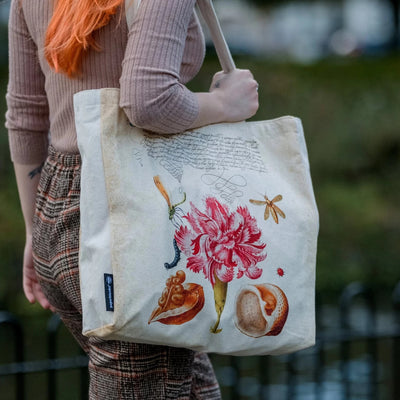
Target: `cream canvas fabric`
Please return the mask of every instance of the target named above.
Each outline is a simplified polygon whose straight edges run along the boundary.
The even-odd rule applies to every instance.
[[[189,348],[201,351],[238,355],[283,354],[306,348],[315,343],[315,310],[314,301],[316,249],[318,229],[318,214],[313,192],[301,120],[288,116],[268,121],[212,125],[174,135],[156,135],[132,126],[119,105],[119,89],[97,89],[77,93],[74,97],[75,116],[79,147],[82,159],[80,269],[83,316],[83,333],[88,336]],[[209,27],[224,70],[232,69],[234,65],[209,0],[198,0]],[[127,20],[133,22],[133,13],[128,10]]]
[[[310,346],[315,341],[314,298],[316,245],[318,221],[301,121],[293,117],[284,117],[269,121],[214,125],[176,135],[158,136],[131,126],[122,110],[118,107],[119,89],[99,89],[75,94],[75,108],[80,151],[82,155],[81,236],[80,266],[85,334],[137,342],[181,346],[204,351],[241,355],[286,353]],[[113,279],[112,294],[107,289],[104,274]],[[110,293],[113,297],[113,311],[106,311]]]

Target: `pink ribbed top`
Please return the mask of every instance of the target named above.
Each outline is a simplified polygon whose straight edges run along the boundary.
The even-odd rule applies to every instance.
[[[90,51],[83,60],[81,76],[71,79],[50,69],[44,57],[43,46],[46,29],[53,9],[53,0],[12,0],[9,24],[9,81],[7,99],[6,125],[8,129],[12,161],[23,164],[40,163],[46,158],[49,139],[55,148],[60,151],[78,153],[73,111],[73,94],[81,90],[108,87],[121,87],[120,102],[130,120],[134,125],[159,133],[173,133],[185,130],[193,123],[198,114],[198,103],[195,95],[185,87],[186,83],[196,75],[202,64],[205,50],[204,39],[194,8],[195,0],[142,0],[135,22],[129,31],[122,11],[113,17],[108,25],[96,32],[97,43],[101,46],[102,52]]]

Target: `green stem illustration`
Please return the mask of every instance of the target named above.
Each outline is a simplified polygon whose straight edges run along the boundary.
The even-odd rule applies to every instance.
[[[214,326],[210,326],[210,332],[215,334],[221,332],[223,328],[218,328],[223,310],[225,305],[227,292],[228,284],[227,282],[223,282],[217,277],[214,272],[215,283],[213,288],[214,292],[215,307],[217,314],[217,320]]]
[[[177,207],[182,204],[186,201],[186,194],[184,191],[183,196],[184,196],[182,201],[176,204],[169,206],[169,218],[171,221],[175,213]]]

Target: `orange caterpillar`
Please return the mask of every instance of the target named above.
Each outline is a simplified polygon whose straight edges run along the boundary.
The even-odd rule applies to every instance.
[[[79,70],[82,57],[89,48],[100,50],[93,37],[93,32],[106,25],[109,21],[111,16],[115,14],[124,0],[57,0],[53,14],[46,32],[45,45],[45,56],[50,66],[57,72],[65,73],[70,77],[74,76]]]

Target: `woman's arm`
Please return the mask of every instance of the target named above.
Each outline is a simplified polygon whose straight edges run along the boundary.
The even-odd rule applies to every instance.
[[[218,73],[214,78],[209,93],[194,93],[187,89],[180,76],[182,60],[184,53],[189,24],[193,16],[195,0],[146,0],[141,3],[134,23],[130,30],[120,83],[121,91],[121,99],[120,104],[133,124],[144,129],[160,133],[174,133],[212,123],[240,121],[254,115],[258,107],[257,84],[249,71],[236,70],[229,74]]]
[[[250,71],[236,69],[228,74],[220,72],[214,75],[209,92],[207,93],[195,93],[199,106],[199,111],[196,119],[189,128],[195,128],[215,123],[224,122],[235,122],[244,120],[254,115],[259,107],[258,98],[258,85]]]
[[[32,236],[32,224],[35,208],[35,201],[38,184],[42,167],[43,164],[30,164],[26,165],[14,163],[14,168],[22,211],[25,224],[26,236]]]
[[[41,306],[46,309],[52,309],[48,301],[42,291],[35,272],[33,264],[32,249],[32,224],[35,208],[35,200],[38,183],[39,182],[42,165],[35,164],[25,165],[14,163],[14,167],[22,211],[25,223],[26,233],[26,240],[23,261],[23,289],[26,297],[30,303],[38,301]]]
[[[24,19],[23,9],[19,0],[13,0],[11,4],[9,23],[9,81],[7,95],[7,105],[6,124],[9,134],[11,157],[14,162],[14,166],[20,199],[26,230],[26,241],[23,259],[23,288],[28,301],[32,303],[37,301],[45,308],[51,308],[42,292],[37,280],[32,258],[32,221],[34,212],[36,191],[40,175],[40,167],[47,154],[48,138],[47,134],[49,126],[47,98],[44,89],[44,77],[41,71],[37,55],[37,48],[30,35]]]
[[[9,78],[6,98],[7,102],[6,125],[8,129],[11,157],[14,162],[21,164],[35,164],[40,165],[47,155],[49,123],[49,114],[48,103],[45,88],[45,79],[38,60],[38,50],[29,32],[24,16],[23,4],[18,0],[12,0],[8,27],[9,49]]]

